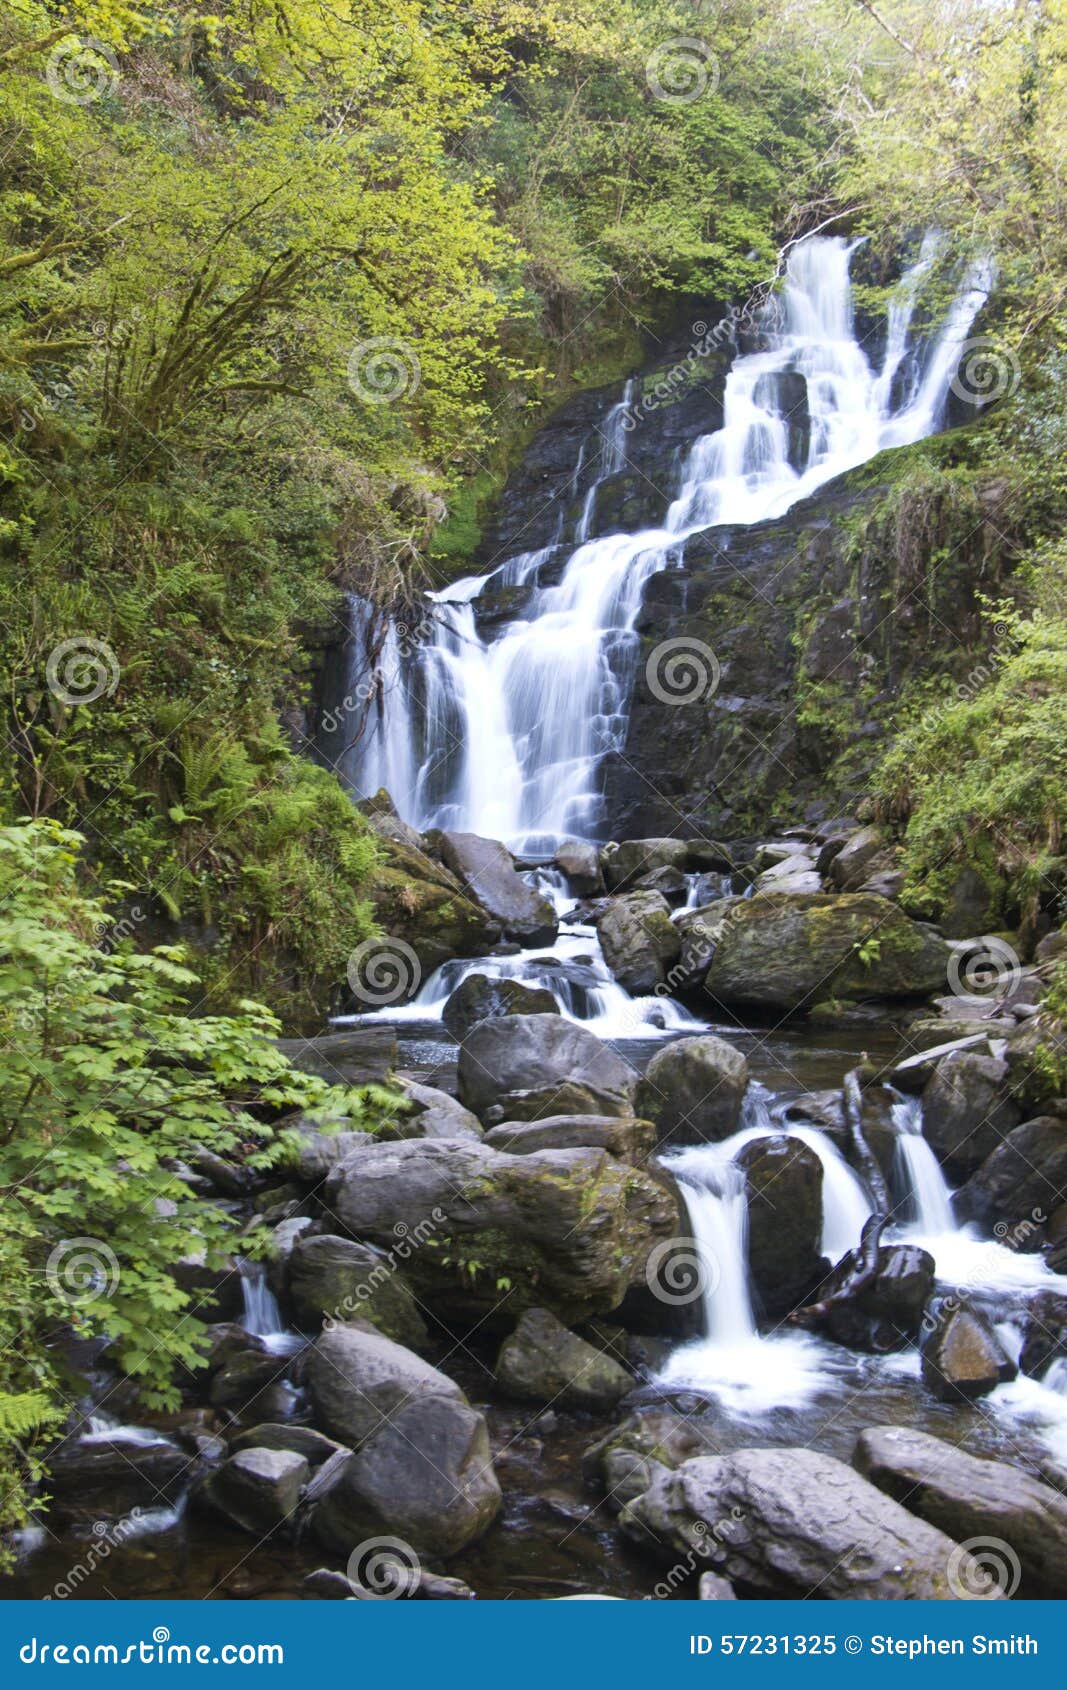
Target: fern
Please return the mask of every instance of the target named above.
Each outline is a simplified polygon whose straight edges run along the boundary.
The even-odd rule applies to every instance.
[[[15,1394],[0,1392],[0,1440],[22,1439],[54,1419],[58,1412],[56,1405],[45,1392],[32,1390]]]

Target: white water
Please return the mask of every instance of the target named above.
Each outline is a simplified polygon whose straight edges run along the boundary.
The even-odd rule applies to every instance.
[[[268,1284],[265,1266],[243,1260],[239,1264],[244,1311],[239,1324],[249,1333],[261,1338],[268,1350],[281,1354],[292,1353],[301,1346],[301,1340],[286,1328],[278,1303]]]
[[[661,526],[633,534],[598,533],[598,489],[626,466],[631,385],[601,423],[595,452],[583,444],[572,480],[573,492],[595,466],[570,538],[574,546],[557,585],[533,585],[527,610],[486,643],[478,633],[475,610],[489,577],[468,578],[433,596],[433,638],[410,651],[394,629],[379,660],[375,709],[341,767],[357,791],[366,795],[385,784],[404,818],[420,828],[450,826],[506,840],[516,851],[547,851],[565,837],[596,837],[604,819],[597,781],[602,757],[624,745],[636,646],[635,621],[648,577],[680,560],[687,536],[710,525],[765,522],[884,447],[913,441],[937,428],[962,343],[990,287],[990,277],[975,270],[966,276],[933,343],[918,345],[911,331],[917,294],[937,251],[930,238],[888,307],[886,356],[874,370],[855,337],[849,267],[857,243],[814,236],[793,247],[782,294],[769,306],[761,326],[766,349],[736,358],[726,380],[723,428],[695,440]],[[787,396],[802,384],[811,427],[804,462],[791,463]],[[530,580],[556,547],[510,559],[491,578],[510,584]],[[365,641],[352,640],[348,696],[356,696],[367,659]],[[556,542],[563,544],[567,517],[561,508]],[[906,361],[911,381],[895,380]]]

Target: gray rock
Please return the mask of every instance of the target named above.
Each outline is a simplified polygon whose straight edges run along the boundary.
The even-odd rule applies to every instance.
[[[973,1050],[953,1051],[939,1059],[923,1091],[924,1135],[951,1176],[965,1177],[978,1168],[1020,1121],[1020,1109],[1008,1093],[1008,1068],[1006,1063]]]
[[[931,1310],[929,1330],[925,1333],[921,1346],[922,1382],[942,1401],[975,1400],[1015,1377],[1017,1368],[1005,1350],[987,1317],[975,1308],[954,1298],[946,1297],[940,1305]]]
[[[388,1422],[408,1402],[442,1399],[465,1404],[467,1400],[459,1386],[422,1359],[369,1326],[344,1325],[322,1333],[313,1346],[308,1371],[308,1382],[316,1418],[338,1442],[355,1448]]]
[[[954,1196],[954,1208],[959,1219],[1020,1232],[1015,1247],[1033,1250],[1043,1240],[1045,1223],[1067,1196],[1067,1122],[1047,1115],[1014,1127]]]
[[[419,1556],[448,1556],[457,1553],[487,1529],[499,1509],[502,1494],[492,1465],[486,1421],[459,1395],[451,1397],[434,1394],[413,1396],[397,1406],[358,1450],[340,1460],[317,1495],[311,1515],[311,1532],[329,1548],[347,1557],[357,1545],[377,1537],[399,1538]]]
[[[831,1303],[818,1329],[839,1343],[870,1353],[889,1353],[907,1347],[918,1338],[924,1310],[935,1282],[935,1259],[926,1251],[910,1245],[884,1245],[879,1248],[875,1276],[863,1290],[840,1303]],[[850,1282],[859,1264],[857,1250],[848,1253],[818,1289],[818,1299],[827,1299]]]
[[[851,835],[835,854],[829,868],[829,877],[840,890],[848,892],[856,891],[867,877],[868,865],[883,851],[884,841],[880,829],[867,825]]]
[[[728,1580],[717,1574],[710,1572],[705,1572],[700,1576],[698,1588],[698,1600],[736,1600],[736,1593]]]
[[[458,1071],[460,1099],[488,1126],[504,1120],[539,1120],[566,1113],[632,1116],[635,1073],[625,1061],[584,1027],[556,1015],[512,1016],[480,1023],[471,1030],[460,1047]]]
[[[675,1040],[655,1054],[638,1084],[636,1096],[636,1112],[656,1125],[661,1140],[684,1143],[717,1142],[731,1136],[739,1126],[742,1102],[749,1078],[748,1062],[740,1051],[716,1035],[707,1034]]]
[[[616,1512],[647,1490],[656,1477],[697,1456],[718,1454],[718,1441],[713,1431],[697,1417],[688,1417],[674,1411],[655,1409],[635,1412],[591,1446],[583,1458],[583,1474],[590,1485],[603,1491],[607,1506]]]
[[[657,1478],[645,1493],[624,1508],[620,1521],[628,1535],[665,1559],[696,1551],[718,1572],[752,1596],[828,1600],[912,1600],[952,1598],[949,1568],[960,1560],[964,1576],[974,1569],[948,1536],[915,1517],[842,1462],[806,1448],[741,1449],[727,1456],[696,1458]]]
[[[495,1372],[497,1387],[506,1395],[547,1405],[590,1410],[610,1408],[629,1392],[634,1382],[628,1372],[607,1354],[568,1330],[547,1309],[533,1308],[523,1314],[514,1332],[505,1341],[498,1355]]]
[[[807,895],[777,893],[757,896],[734,904],[722,927],[704,986],[713,1000],[797,1011],[832,997],[841,1000],[922,996],[939,988],[946,980],[949,947],[929,930],[909,920],[895,904],[867,894]]]
[[[1013,1465],[974,1456],[939,1438],[903,1427],[881,1426],[862,1432],[852,1458],[857,1470],[909,1510],[959,1542],[994,1537],[1007,1547],[1007,1555],[997,1558],[1003,1574],[991,1587],[987,1584],[973,1594],[999,1587],[1009,1596],[1059,1598],[1067,1587],[1067,1503],[1057,1491]],[[1018,1578],[1010,1557],[1017,1557]]]
[[[158,1505],[162,1498],[175,1495],[180,1484],[187,1482],[192,1470],[189,1454],[163,1435],[137,1442],[119,1437],[85,1439],[72,1436],[66,1438],[48,1455],[49,1491],[52,1497],[51,1512],[63,1517],[116,1516],[128,1513],[132,1507]]]
[[[365,1132],[348,1130],[340,1127],[334,1130],[301,1120],[294,1122],[288,1121],[283,1125],[296,1136],[296,1146],[289,1163],[296,1177],[305,1184],[314,1187],[321,1183],[338,1163],[353,1150],[374,1142],[374,1136]]]
[[[689,849],[685,841],[657,837],[656,839],[632,840],[605,846],[600,855],[600,865],[604,880],[610,891],[619,891],[631,886],[638,878],[660,868],[669,867],[683,870],[689,865]],[[708,863],[693,866],[714,867],[719,863]]]
[[[486,1320],[497,1329],[510,1326],[526,1306],[548,1306],[568,1324],[617,1309],[631,1284],[643,1284],[649,1255],[658,1243],[676,1237],[683,1227],[674,1189],[647,1171],[638,1170],[596,1149],[542,1151],[525,1155],[505,1155],[483,1144],[416,1141],[370,1148],[344,1165],[330,1194],[331,1206],[343,1225],[356,1236],[388,1246],[396,1243],[395,1226],[406,1226],[405,1244],[411,1248],[404,1270],[421,1302],[445,1319]],[[466,1263],[481,1264],[472,1274]]]
[[[775,1318],[806,1302],[824,1276],[827,1265],[821,1253],[823,1215],[821,1162],[813,1150],[800,1140],[789,1137],[769,1137],[752,1141],[740,1151],[736,1163],[745,1175],[748,1210],[747,1244],[749,1271],[763,1312]]]
[[[634,891],[609,901],[596,923],[605,961],[618,982],[633,996],[646,996],[665,983],[667,965],[679,956],[682,944],[681,934],[671,920],[668,902],[658,891]]]
[[[555,940],[558,923],[552,904],[523,881],[515,868],[510,854],[501,842],[470,833],[446,832],[440,834],[440,849],[443,862],[455,873],[469,896],[484,908],[506,938],[530,945],[551,944]]]
[[[644,1120],[586,1115],[563,1115],[536,1122],[505,1122],[485,1134],[485,1143],[493,1149],[512,1155],[524,1155],[551,1149],[600,1148],[623,1161],[645,1165],[655,1148],[657,1135],[652,1123]]]
[[[1028,1309],[1019,1364],[1021,1373],[1029,1377],[1042,1377],[1053,1362],[1067,1355],[1067,1295],[1056,1291],[1041,1291],[1033,1298]]]
[[[596,846],[584,842],[568,841],[557,849],[553,863],[566,877],[571,891],[579,898],[600,896],[605,889]]]
[[[634,882],[633,890],[654,892],[661,895],[668,905],[673,907],[685,901],[689,891],[689,882],[686,874],[678,868],[662,867],[640,877]]]
[[[1040,964],[1060,959],[1067,955],[1067,929],[1060,929],[1048,934],[1038,942],[1035,952],[1035,960]]]
[[[234,1451],[256,1448],[288,1451],[303,1457],[311,1469],[317,1468],[339,1451],[346,1453],[341,1444],[308,1426],[280,1423],[262,1423],[240,1434],[232,1446]]]
[[[288,1288],[298,1324],[307,1330],[317,1330],[323,1321],[342,1324],[356,1318],[363,1318],[396,1343],[418,1349],[427,1343],[427,1331],[410,1286],[393,1256],[370,1245],[331,1235],[319,1235],[301,1240],[293,1250],[289,1265]]]
[[[268,1533],[283,1525],[297,1512],[309,1473],[309,1465],[303,1456],[289,1450],[251,1447],[234,1454],[206,1483],[201,1498],[244,1530],[258,1534]]]
[[[476,1117],[456,1099],[445,1092],[402,1077],[396,1083],[412,1107],[410,1112],[396,1117],[379,1131],[378,1138],[383,1141],[413,1138],[478,1139],[482,1138],[482,1128]]]
[[[397,1045],[395,1028],[383,1025],[350,1028],[309,1038],[276,1040],[277,1047],[296,1068],[340,1085],[357,1085],[384,1080],[397,1063]]]
[[[473,974],[466,977],[449,997],[442,1013],[444,1025],[458,1043],[478,1021],[512,1015],[557,1014],[560,1006],[553,994],[547,988],[533,988],[516,979],[491,977],[483,974]]]

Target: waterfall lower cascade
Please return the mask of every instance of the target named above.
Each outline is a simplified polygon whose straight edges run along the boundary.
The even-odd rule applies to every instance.
[[[634,625],[649,577],[680,562],[687,537],[712,525],[753,525],[780,516],[798,500],[885,447],[911,443],[938,428],[961,347],[992,283],[977,267],[965,276],[936,336],[924,340],[913,331],[917,299],[937,253],[937,239],[929,236],[888,305],[884,356],[875,370],[855,336],[850,265],[859,242],[811,236],[793,246],[782,292],[767,306],[760,324],[762,350],[737,356],[726,378],[723,427],[692,442],[672,498],[665,490],[662,526],[633,533],[598,533],[598,491],[625,466],[633,418],[631,383],[578,453],[571,489],[593,474],[578,515],[569,525],[562,507],[554,546],[510,558],[490,575],[467,578],[431,596],[432,639],[408,649],[405,629],[389,628],[383,647],[368,658],[367,607],[355,602],[345,698],[361,698],[369,665],[376,673],[373,708],[341,761],[342,774],[361,796],[386,786],[403,818],[415,826],[467,830],[503,840],[519,854],[548,855],[563,838],[599,838],[604,824],[598,781],[601,760],[624,745],[637,640]],[[488,640],[480,637],[475,611],[488,581],[497,586],[531,584],[527,608]],[[566,559],[556,585],[536,584],[543,563],[562,552]],[[797,445],[799,415],[811,420],[805,438]]]

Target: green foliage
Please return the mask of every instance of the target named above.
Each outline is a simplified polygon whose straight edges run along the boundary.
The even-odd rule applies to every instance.
[[[286,1136],[269,1123],[292,1108],[373,1128],[385,1094],[342,1091],[292,1069],[274,1045],[278,1022],[262,1007],[247,1001],[230,1017],[191,1014],[199,983],[176,946],[138,953],[114,935],[113,917],[78,889],[78,836],[48,821],[0,829],[0,1041],[0,1258],[5,1293],[0,1301],[0,1450],[4,1458],[3,1488],[15,1490],[4,1525],[17,1521],[24,1506],[23,1483],[36,1477],[38,1458],[21,1443],[50,1429],[66,1410],[50,1342],[69,1324],[80,1336],[104,1335],[114,1364],[133,1380],[148,1407],[176,1404],[175,1372],[200,1365],[203,1324],[173,1273],[179,1259],[194,1254],[217,1266],[234,1247],[233,1222],[223,1210],[198,1198],[181,1176],[180,1168],[199,1146],[264,1169],[286,1151]]]

